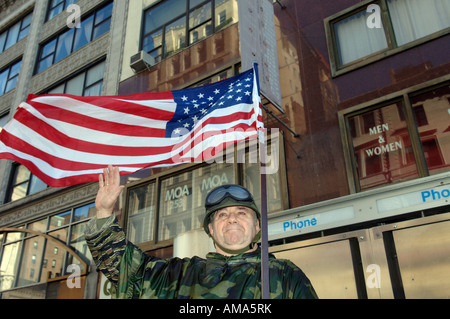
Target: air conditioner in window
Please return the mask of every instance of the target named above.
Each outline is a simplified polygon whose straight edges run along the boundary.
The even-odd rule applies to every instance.
[[[141,51],[131,57],[130,62],[130,66],[135,72],[139,72],[152,66],[156,63],[154,59],[151,55],[144,51]]]

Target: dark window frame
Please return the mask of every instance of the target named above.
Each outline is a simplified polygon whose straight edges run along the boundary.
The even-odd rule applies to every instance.
[[[22,59],[11,63],[1,70],[0,69],[0,74],[2,74],[5,72],[7,72],[6,80],[4,84],[0,83],[0,96],[4,95],[12,90],[16,87],[20,71]],[[19,66],[18,67],[17,73],[11,75],[11,72],[15,66]],[[8,85],[12,83],[15,81],[14,87],[12,87],[8,89]]]
[[[76,3],[79,0],[60,0],[55,4],[53,0],[50,0],[48,3],[45,22],[49,21],[64,11],[72,4]],[[57,10],[54,13],[53,10]]]
[[[0,40],[3,35],[4,39],[0,41],[0,54],[6,50],[14,45],[27,36],[29,32],[32,20],[33,12],[28,12],[21,18],[4,31],[0,33]],[[19,25],[16,37],[7,48],[8,40],[11,35],[12,30],[18,25]]]
[[[11,171],[10,177],[6,194],[5,203],[12,202],[27,197],[27,196],[44,190],[48,188],[48,185],[46,185],[35,175],[30,172],[24,165],[14,161]],[[21,167],[27,169],[29,173],[29,177],[27,179],[17,183],[14,182],[17,170]],[[16,187],[20,187],[22,185],[26,186],[25,195],[21,197],[14,200],[12,198],[14,191]],[[40,188],[36,191],[32,191],[32,187],[33,183],[36,179],[46,186],[44,188]]]
[[[446,35],[450,33],[450,27],[443,29],[411,41],[401,45],[398,45],[387,2],[387,0],[366,0],[324,19],[324,24],[332,76],[335,77],[347,73],[388,57],[399,53]],[[340,64],[340,58],[338,50],[337,37],[334,26],[337,23],[345,19],[367,10],[368,6],[373,4],[378,5],[380,9],[381,20],[388,47],[344,64]]]
[[[189,2],[193,0],[186,0],[186,8],[184,12],[156,27],[145,32],[146,18],[149,12],[165,4],[168,0],[162,0],[164,1],[159,1],[143,11],[142,20],[140,44],[139,46],[141,50],[144,50],[154,57],[156,63],[157,63],[174,54],[196,43],[221,30],[230,24],[225,22],[229,19],[225,19],[224,23],[216,25],[216,17],[218,13],[216,10],[216,0],[210,0],[196,1],[192,7]],[[167,52],[165,47],[166,43],[166,27],[184,18],[185,28],[184,30],[185,36],[183,43],[184,43],[179,49],[172,52]],[[210,17],[191,27],[189,18],[192,13],[210,4]],[[148,50],[145,47],[146,38],[150,38],[152,34],[156,34],[161,33],[161,43]],[[195,37],[191,34],[197,29],[207,25],[210,24],[210,30],[205,36]]]
[[[73,53],[95,40],[106,33],[110,30],[113,11],[113,6],[114,2],[110,2],[91,12],[81,20],[81,28],[66,28],[61,32],[55,35],[51,38],[41,44],[38,51],[34,73],[35,74],[41,73],[51,66],[69,56]],[[93,19],[92,24],[87,25],[90,29],[89,39],[87,39],[87,42],[80,46],[76,46],[77,36],[84,32],[84,27],[89,19]],[[60,42],[68,34],[71,39],[70,48],[66,54],[58,59],[57,54],[58,47],[62,47]],[[96,21],[102,11],[108,7],[111,6],[111,14],[106,16],[107,17],[99,21]],[[108,29],[97,35],[95,31],[109,21]],[[45,64],[42,63],[48,59],[51,61]]]
[[[380,98],[349,108],[338,113],[346,165],[347,178],[351,193],[355,193],[373,189],[373,187],[363,189],[361,186],[358,171],[358,160],[354,154],[354,152],[350,119],[356,116],[366,114],[377,109],[382,108],[390,104],[397,103],[401,104],[408,134],[410,139],[413,154],[407,155],[414,158],[417,169],[418,178],[430,176],[440,172],[430,172],[425,153],[423,143],[419,130],[421,122],[416,117],[412,103],[412,99],[425,93],[431,92],[450,85],[450,76],[446,76],[437,79],[393,93],[385,97]],[[400,182],[402,181],[380,185],[375,187],[382,187]]]

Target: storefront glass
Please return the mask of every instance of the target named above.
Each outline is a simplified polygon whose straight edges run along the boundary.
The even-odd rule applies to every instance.
[[[18,242],[3,246],[3,250],[0,268],[1,275],[0,278],[0,290],[4,290],[9,289],[14,287],[16,276],[17,271],[19,267],[20,257],[20,253],[22,245],[22,242]]]
[[[144,242],[152,241],[154,236],[154,227],[156,203],[155,196],[155,184],[151,183],[131,189],[128,196],[128,213],[129,217],[128,222],[128,237],[133,244],[138,244]]]
[[[34,237],[24,241],[24,248],[18,280],[17,286],[24,286],[39,282],[40,280],[39,275],[43,254],[45,243],[45,238],[41,237]]]
[[[54,278],[63,274],[63,267],[66,255],[65,250],[61,245],[59,245],[55,242],[47,242],[47,246],[45,251],[44,260],[42,266],[41,282],[45,282],[47,278]],[[68,237],[68,226],[55,231],[47,233],[51,236],[60,240],[66,244]]]
[[[20,287],[46,282],[51,279],[70,274],[69,265],[74,264],[80,266],[80,272],[86,271],[78,259],[69,252],[68,246],[87,264],[92,263],[92,257],[85,240],[84,235],[85,225],[95,213],[94,202],[64,212],[56,215],[50,216],[17,228],[25,230],[21,232],[7,232],[0,236],[0,291]],[[42,235],[49,235],[52,239]],[[35,233],[41,233],[42,236]]]
[[[422,93],[411,98],[411,102],[415,117],[417,127],[419,132],[423,150],[430,174],[434,174],[446,171],[450,168],[450,85],[446,86]]]
[[[355,164],[357,171],[359,186],[362,190],[378,186],[411,179],[419,177],[405,117],[401,102],[399,101],[349,118],[349,127],[351,134]]]
[[[71,227],[70,246],[74,250],[76,254],[84,260],[88,265],[93,263],[93,259],[92,257],[84,236],[84,231],[87,221],[85,222],[76,224]],[[74,258],[73,255],[68,254],[68,258],[67,265],[74,264],[79,265],[82,271],[84,270],[78,259]],[[67,274],[67,266],[66,270],[65,274]]]
[[[158,241],[174,238],[177,234],[201,227],[204,215],[204,199],[209,191],[215,187],[230,183],[235,183],[234,165],[227,163],[219,163],[219,164],[204,166],[192,171],[188,171],[166,179],[161,182],[161,189],[159,205],[160,211],[158,230]]]
[[[87,205],[75,209],[74,212],[73,218],[73,222],[77,222],[85,219],[93,217],[96,215],[96,211],[94,203]]]

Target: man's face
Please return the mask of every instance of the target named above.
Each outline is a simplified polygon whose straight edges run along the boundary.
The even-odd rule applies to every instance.
[[[214,215],[212,221],[208,226],[211,235],[218,244],[223,247],[230,250],[239,250],[249,246],[260,229],[260,225],[255,213],[251,208],[239,206],[231,206],[218,210]],[[220,247],[217,247],[219,253],[226,255],[230,255],[224,252],[219,251]]]

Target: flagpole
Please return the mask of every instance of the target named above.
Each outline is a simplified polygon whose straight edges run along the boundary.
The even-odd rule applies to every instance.
[[[261,279],[262,299],[270,299],[270,290],[269,269],[268,246],[268,235],[267,212],[267,205],[266,182],[266,177],[265,173],[263,169],[263,163],[266,163],[265,154],[265,141],[258,137],[259,151],[260,179],[260,183],[261,205],[260,209],[261,211],[261,226],[260,224],[261,232]],[[259,81],[258,64],[254,61],[253,67],[258,88],[258,95],[260,91],[259,85]]]

